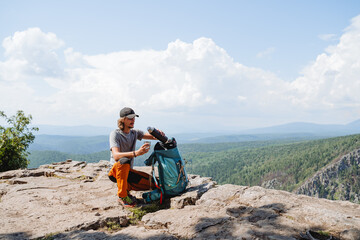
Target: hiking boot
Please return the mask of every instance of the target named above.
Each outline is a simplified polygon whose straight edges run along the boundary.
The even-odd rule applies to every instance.
[[[138,204],[139,202],[139,198],[138,200],[135,196],[129,195],[128,196],[134,203]]]
[[[142,202],[142,200],[134,196],[129,193],[128,192],[128,196],[131,200],[137,204],[143,203]]]
[[[144,202],[142,200],[136,197],[131,194],[130,195],[130,191],[127,191],[127,194],[130,199],[137,204],[141,204]]]
[[[129,196],[127,196],[122,198],[120,197],[119,196],[119,200],[118,200],[121,205],[126,208],[128,207],[132,207],[131,208],[136,206],[136,202],[132,200]]]

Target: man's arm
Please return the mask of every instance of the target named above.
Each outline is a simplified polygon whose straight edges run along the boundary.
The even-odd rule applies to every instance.
[[[121,152],[119,147],[115,147],[111,148],[111,149],[113,156],[113,157],[116,162],[120,159],[125,157],[128,158],[133,158],[144,154],[148,152],[149,150],[148,146],[147,144],[143,144],[138,150],[130,152]]]
[[[152,140],[158,140],[154,137],[149,133],[144,133],[143,139]]]
[[[144,133],[143,139],[152,140],[159,140],[157,139],[152,135],[149,133]],[[158,130],[162,136],[165,136],[164,132],[163,132],[160,130]]]

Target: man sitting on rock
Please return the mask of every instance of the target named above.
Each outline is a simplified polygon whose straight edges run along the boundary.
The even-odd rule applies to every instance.
[[[119,202],[125,207],[132,207],[136,206],[136,198],[132,197],[129,193],[130,190],[139,191],[144,191],[155,187],[150,185],[150,175],[146,173],[134,170],[133,167],[135,157],[142,155],[148,152],[150,148],[150,144],[148,143],[143,144],[138,150],[135,150],[136,144],[136,140],[148,139],[149,140],[157,140],[153,136],[140,130],[134,129],[135,117],[139,117],[132,108],[125,107],[120,112],[120,118],[118,121],[118,126],[119,128],[111,132],[109,140],[110,144],[111,157],[110,162],[113,166],[108,175],[109,175],[110,180],[117,183],[118,189],[117,194],[119,198]]]

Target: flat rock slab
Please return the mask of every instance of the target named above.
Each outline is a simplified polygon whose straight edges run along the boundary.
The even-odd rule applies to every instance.
[[[208,191],[192,206],[186,206],[181,209],[169,209],[147,214],[142,218],[145,228],[152,229],[161,229],[167,233],[185,239],[299,239],[310,230],[322,232],[341,239],[351,239],[356,240],[360,239],[360,205],[342,201],[333,201],[305,196],[282,191],[266,189],[259,187],[248,187],[232,185],[222,185]]]
[[[189,174],[190,183],[184,194],[167,200],[167,208],[146,215],[135,225],[129,225],[129,220],[133,213],[118,204],[116,195],[117,186],[106,177],[110,166],[107,160],[94,163],[67,161],[66,162],[44,165],[37,169],[11,171],[0,174],[0,239],[32,239],[48,237],[48,239],[310,239],[310,234],[329,234],[335,239],[360,240],[360,205],[343,201],[333,201],[258,187],[249,187],[233,185],[217,185],[212,179]],[[135,169],[149,173],[151,170],[148,166]]]
[[[70,162],[59,165],[47,166],[34,170],[37,173],[33,175],[32,170],[15,171],[11,171],[14,175],[12,179],[9,172],[3,175],[7,176],[1,180],[0,188],[1,196],[0,210],[1,214],[0,223],[1,228],[0,234],[16,233],[20,236],[34,238],[57,232],[62,232],[73,229],[82,229],[97,228],[93,225],[100,225],[111,219],[116,219],[127,214],[117,202],[116,191],[116,184],[111,182],[107,177],[108,165],[103,162],[96,164],[79,164],[79,162]],[[61,170],[55,170],[61,166]],[[42,170],[43,174],[39,174]]]
[[[107,229],[109,223],[114,223],[124,228],[129,225],[129,219],[133,213],[118,204],[116,183],[111,182],[107,176],[110,166],[109,161],[101,161],[97,163],[89,163],[69,160],[64,162],[40,166],[38,169],[9,171],[0,174],[0,210],[1,214],[0,221],[0,239],[22,239],[43,237],[49,235],[55,235],[60,238],[76,238],[88,231],[95,231],[97,234],[91,234],[94,239],[105,235],[98,232]],[[196,200],[210,187],[204,188],[204,184],[211,186],[216,185],[208,178],[201,178],[195,175],[191,175],[191,182],[187,195],[177,197],[170,203],[178,208],[191,204],[195,204]],[[142,235],[138,233],[132,236],[139,239],[143,236],[158,236],[164,234],[161,230],[145,230]],[[140,171],[151,173],[151,167],[134,167]],[[127,228],[119,235],[129,236]],[[142,192],[131,192],[140,199]],[[107,232],[107,238],[117,237]],[[165,239],[174,238],[171,236],[166,236]],[[191,202],[184,200],[191,198]],[[58,236],[55,233],[64,233]]]

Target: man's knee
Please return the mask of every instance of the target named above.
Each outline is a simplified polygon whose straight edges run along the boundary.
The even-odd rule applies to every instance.
[[[126,164],[130,164],[131,163],[131,159],[129,158],[123,157],[125,158],[120,158],[118,162],[123,165]]]
[[[117,183],[117,179],[113,176],[108,176],[109,178],[112,182]]]

